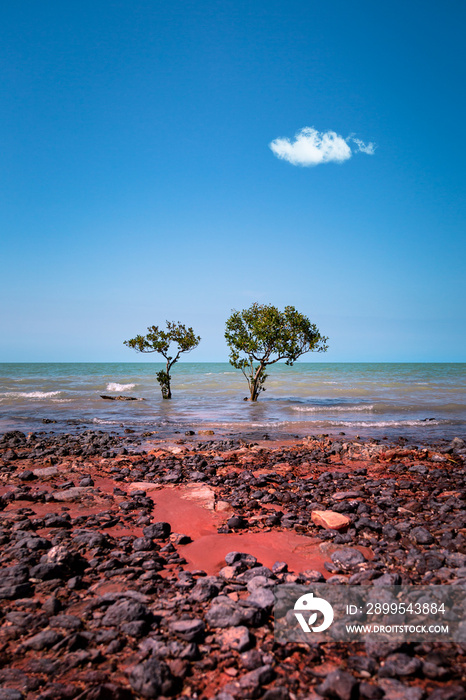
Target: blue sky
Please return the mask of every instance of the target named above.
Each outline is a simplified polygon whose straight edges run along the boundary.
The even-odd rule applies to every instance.
[[[464,32],[466,9],[464,2],[306,2],[266,0],[228,2],[124,0],[26,2],[6,3],[0,13],[1,100],[0,109],[0,229],[2,233],[2,330],[0,361],[134,361],[142,358],[123,346],[123,341],[168,318],[190,324],[204,339],[189,361],[227,360],[223,323],[231,311],[258,302],[297,306],[329,337],[330,352],[302,359],[324,361],[465,361],[464,284],[465,161],[466,71]],[[337,134],[354,154],[345,160],[314,165],[297,165],[275,155],[269,144],[282,138],[281,148],[292,152],[295,135],[306,128]],[[373,154],[360,152],[352,137],[374,146]]]

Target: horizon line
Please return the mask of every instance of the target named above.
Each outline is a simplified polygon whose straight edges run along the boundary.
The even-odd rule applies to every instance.
[[[464,360],[351,360],[315,361],[295,361],[292,365],[301,364],[466,364],[466,359]],[[62,360],[58,361],[44,360],[20,361],[0,360],[0,365],[13,364],[17,365],[22,364],[142,364],[158,364],[165,365],[166,361],[125,361],[113,360],[109,361],[95,360]],[[175,364],[225,364],[233,366],[228,360],[212,360],[194,361],[178,360]],[[272,364],[286,365],[286,362],[282,361]]]

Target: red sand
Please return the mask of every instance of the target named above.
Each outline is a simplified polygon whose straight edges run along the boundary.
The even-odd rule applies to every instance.
[[[216,531],[232,514],[212,511],[187,497],[190,492],[182,487],[156,489],[149,492],[155,503],[153,521],[169,521],[173,532],[189,535],[193,539],[192,543],[179,547],[180,554],[187,560],[186,570],[202,569],[209,574],[217,574],[225,564],[225,555],[233,550],[250,553],[264,565],[271,568],[276,561],[287,562],[289,570],[297,573],[309,570],[316,570],[330,577],[323,564],[330,561],[328,553],[323,553],[320,548],[321,540],[300,535],[291,530],[279,532],[275,531],[220,534]],[[364,553],[369,559],[370,553],[366,549]]]
[[[330,561],[328,555],[323,555],[319,548],[320,541],[290,532],[254,532],[227,534],[215,534],[198,537],[194,542],[179,548],[180,553],[187,560],[188,564],[185,568],[189,570],[202,569],[209,574],[216,574],[225,564],[225,555],[232,551],[246,552],[256,557],[260,563],[271,568],[276,561],[286,562],[290,571],[301,572],[308,570],[317,570],[329,577],[331,575],[324,569],[324,563]]]

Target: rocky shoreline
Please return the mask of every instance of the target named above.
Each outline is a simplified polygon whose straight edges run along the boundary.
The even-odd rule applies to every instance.
[[[122,700],[134,698],[263,698],[267,700],[308,699],[465,700],[466,648],[436,643],[393,645],[328,643],[317,646],[274,642],[272,586],[280,582],[301,583],[326,580],[336,585],[381,583],[442,584],[466,585],[466,443],[460,439],[424,447],[323,435],[291,440],[266,440],[191,434],[158,441],[151,433],[114,435],[96,430],[65,436],[46,432],[26,435],[14,430],[0,439],[0,700]]]

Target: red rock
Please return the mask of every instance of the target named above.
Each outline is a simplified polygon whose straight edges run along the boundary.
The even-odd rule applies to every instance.
[[[329,510],[323,511],[313,511],[311,515],[312,522],[317,525],[326,529],[341,530],[346,529],[351,521],[350,518],[342,514]]]

